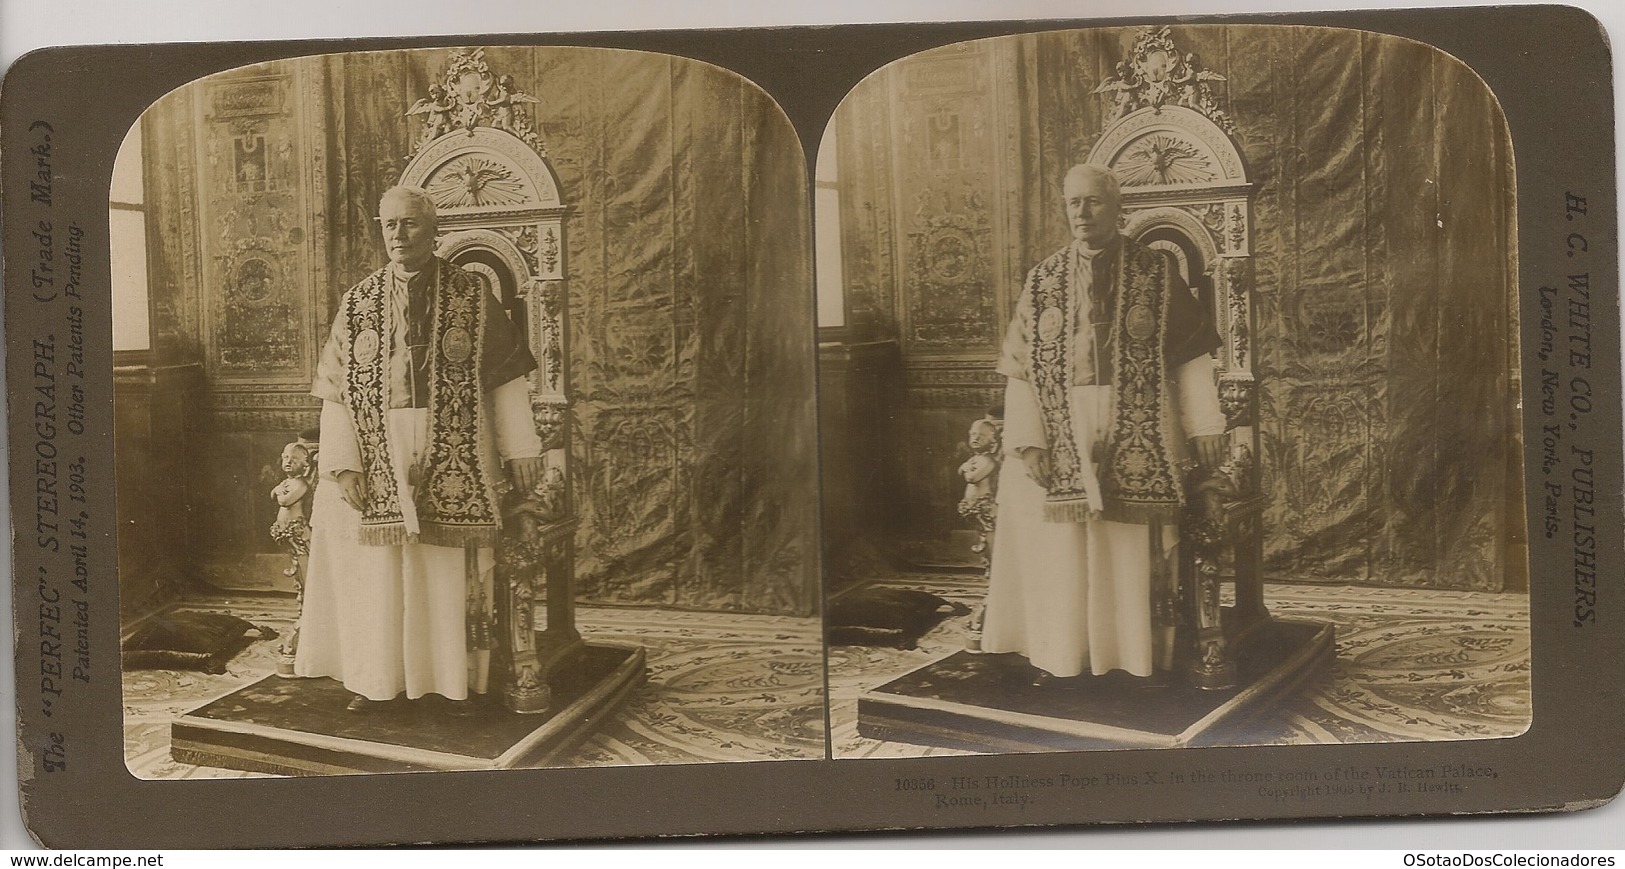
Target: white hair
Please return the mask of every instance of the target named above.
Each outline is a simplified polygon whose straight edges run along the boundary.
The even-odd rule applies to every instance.
[[[1103,178],[1105,192],[1112,202],[1121,205],[1121,186],[1118,178],[1109,166],[1096,163],[1080,163],[1072,167],[1067,174],[1068,179],[1075,175]]]
[[[432,218],[437,218],[437,209],[433,200],[427,191],[420,187],[407,185],[398,185],[388,189],[380,196],[379,208],[381,212],[383,203],[391,198],[404,199],[418,204],[424,212]]]

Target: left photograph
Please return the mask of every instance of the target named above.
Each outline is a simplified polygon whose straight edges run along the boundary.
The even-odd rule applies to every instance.
[[[125,764],[146,779],[823,759],[826,745],[820,594],[813,307],[805,160],[792,126],[772,98],[737,74],[681,57],[597,48],[475,46],[309,56],[230,69],[170,92],[147,110],[125,138],[109,190]]]

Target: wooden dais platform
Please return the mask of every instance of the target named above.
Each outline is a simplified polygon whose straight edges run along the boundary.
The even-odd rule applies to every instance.
[[[171,725],[171,755],[177,762],[283,775],[310,775],[406,771],[494,769],[545,765],[588,737],[646,676],[644,651],[639,648],[587,644],[555,671],[552,710],[536,715],[507,711],[496,697],[476,700],[476,713],[466,717],[447,716],[440,703],[399,701],[382,711],[355,713],[344,710],[353,695],[332,679],[285,678],[273,675],[185,714]]]
[[[1176,677],[1136,678],[1120,671],[1100,676],[1089,675],[1034,684],[1040,673],[1020,655],[958,652],[862,694],[858,703],[859,734],[874,739],[984,752],[1070,751],[1109,748],[1164,748],[1245,741],[1234,729],[1242,721],[1270,710],[1282,695],[1321,672],[1332,656],[1335,630],[1328,623],[1273,619],[1257,627],[1233,647],[1239,678],[1236,689],[1205,690],[1180,683]]]

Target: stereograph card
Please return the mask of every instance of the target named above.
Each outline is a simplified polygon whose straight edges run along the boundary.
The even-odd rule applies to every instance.
[[[19,754],[23,812],[34,836],[55,847],[259,847],[1565,811],[1607,803],[1625,784],[1620,347],[1611,57],[1600,25],[1576,8],[1506,7],[1167,19],[1042,21],[55,48],[19,60],[0,100]]]

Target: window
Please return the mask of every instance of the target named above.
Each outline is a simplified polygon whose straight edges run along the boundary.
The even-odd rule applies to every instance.
[[[109,253],[111,264],[113,350],[117,353],[123,351],[145,351],[151,348],[148,300],[147,244],[142,141],[142,125],[139,120],[127,134],[114,161],[110,197]]]
[[[818,153],[815,169],[815,244],[818,310],[818,324],[820,328],[845,327],[845,297],[841,250],[840,198],[838,185],[837,136],[833,123],[826,131]]]

